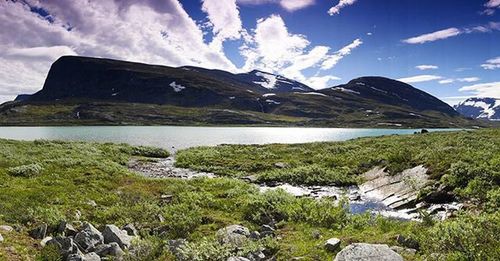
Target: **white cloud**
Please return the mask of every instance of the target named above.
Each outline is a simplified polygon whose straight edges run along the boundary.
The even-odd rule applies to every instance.
[[[321,69],[325,70],[330,69],[334,66],[343,58],[351,53],[353,49],[354,49],[360,46],[363,42],[359,39],[355,39],[352,43],[344,47],[336,52],[332,55],[329,55],[323,62],[321,66]]]
[[[283,19],[278,15],[271,15],[270,17],[258,20],[256,27],[252,34],[246,36],[247,42],[244,46],[240,48],[240,53],[246,60],[245,64],[242,69],[247,71],[255,68],[273,73],[277,73],[301,82],[309,82],[317,86],[325,85],[329,81],[335,78],[319,77],[308,79],[302,72],[303,70],[320,66],[320,70],[330,69],[340,60],[350,54],[352,50],[361,44],[361,40],[357,39],[352,43],[329,55],[330,48],[326,46],[316,46],[310,47],[310,43],[304,35],[290,33]]]
[[[341,80],[339,77],[327,75],[328,76],[316,76],[310,77],[306,80],[303,83],[315,89],[323,89],[329,87],[329,85],[328,85],[330,81],[336,81]]]
[[[454,27],[418,36],[402,40],[402,42],[410,44],[421,44],[434,41],[441,40],[457,36],[462,34],[479,33],[484,33],[491,32],[496,30],[500,30],[500,22],[489,22],[488,24],[477,26],[471,27],[467,27],[460,29]]]
[[[414,67],[420,70],[427,70],[438,69],[439,67],[435,65],[419,65]]]
[[[500,9],[500,0],[488,0],[484,5],[486,8],[487,9],[483,12],[488,15],[493,15],[495,13],[495,9]]]
[[[212,42],[213,45],[216,50],[221,50],[222,46],[222,42],[227,39],[235,40],[241,38],[242,24],[239,14],[239,11],[236,4],[235,0],[203,0],[202,5],[202,9],[206,14],[211,23],[213,33],[215,36]]]
[[[61,55],[74,54],[89,56],[103,57],[174,66],[185,65],[194,65],[236,71],[234,64],[219,50],[213,48],[203,40],[203,32],[193,19],[187,14],[178,1],[174,0],[155,1],[149,0],[143,2],[104,0],[96,2],[92,1],[71,1],[56,0],[52,1],[28,1],[24,2],[0,1],[0,47],[0,87],[2,96],[13,96],[21,92],[33,93],[41,88],[50,65]],[[225,39],[235,38],[238,25],[234,26],[235,16],[234,9],[230,18],[218,19],[211,17],[215,33]],[[31,11],[27,3],[34,7],[41,8],[50,14],[51,21]]]
[[[487,70],[491,70],[498,69],[500,68],[500,56],[498,57],[487,60],[484,64],[481,64],[481,67]]]
[[[238,3],[244,4],[248,4],[257,5],[271,3],[278,3],[280,6],[288,11],[292,12],[301,9],[305,8],[314,4],[315,4],[315,0],[237,0]]]
[[[331,16],[336,15],[334,14],[339,14],[341,9],[347,6],[352,5],[358,0],[340,0],[338,4],[332,7],[328,10],[328,14]]]
[[[403,42],[410,44],[423,44],[423,43],[435,41],[452,37],[459,35],[461,32],[459,29],[455,28],[450,28],[442,30],[431,33],[421,35],[403,40]]]
[[[438,80],[443,78],[443,77],[435,75],[418,75],[416,76],[415,76],[403,78],[398,79],[398,81],[404,82],[407,83],[414,83],[430,81]]]
[[[454,82],[456,80],[452,79],[442,79],[444,80],[440,80],[439,83],[442,84],[449,84]]]
[[[467,86],[461,87],[458,91],[465,92],[469,92],[473,94],[474,96],[479,97],[487,97],[500,98],[500,82],[491,82],[489,83],[484,83]]]

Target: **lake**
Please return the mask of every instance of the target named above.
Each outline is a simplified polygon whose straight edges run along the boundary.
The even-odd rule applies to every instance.
[[[0,138],[23,140],[33,140],[37,139],[60,140],[106,142],[124,143],[162,147],[171,151],[196,146],[209,146],[221,144],[256,144],[279,143],[300,143],[322,141],[341,141],[361,137],[400,134],[411,134],[421,129],[366,129],[344,128],[309,128],[267,127],[199,127],[177,126],[78,126],[76,127],[0,127]],[[427,129],[431,131],[451,131],[460,129]]]

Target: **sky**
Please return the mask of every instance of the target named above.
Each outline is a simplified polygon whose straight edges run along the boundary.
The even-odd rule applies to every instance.
[[[257,69],[295,79],[317,89],[338,85],[360,76],[383,76],[404,81],[451,104],[455,104],[470,97],[500,97],[500,0],[268,0],[23,0],[0,0],[0,102],[11,100],[18,94],[35,92],[41,89],[51,64],[62,55],[78,55],[109,58],[172,66],[190,65],[225,70],[236,73]]]

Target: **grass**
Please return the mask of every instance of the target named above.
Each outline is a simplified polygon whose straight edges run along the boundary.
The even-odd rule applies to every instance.
[[[249,251],[265,245],[278,260],[289,260],[293,257],[302,257],[306,260],[326,260],[334,257],[335,253],[327,252],[322,244],[330,237],[342,238],[342,247],[354,242],[384,243],[396,246],[395,236],[400,233],[414,238],[422,244],[419,254],[411,259],[417,259],[436,253],[453,260],[494,260],[500,258],[498,238],[499,204],[498,173],[499,151],[499,130],[483,130],[472,132],[446,133],[361,139],[337,143],[317,143],[300,145],[224,146],[213,148],[195,148],[179,152],[179,165],[235,176],[254,174],[273,180],[285,179],[279,174],[289,170],[295,174],[283,177],[314,184],[358,183],[357,173],[376,165],[385,164],[393,171],[417,164],[424,164],[431,168],[435,177],[455,188],[456,193],[469,198],[479,198],[482,203],[479,208],[445,222],[431,223],[402,222],[366,215],[350,215],[342,204],[293,197],[281,191],[260,192],[253,185],[231,178],[184,180],[172,179],[152,180],[131,173],[125,165],[133,157],[166,156],[167,152],[158,149],[134,147],[124,144],[41,141],[28,142],[24,141],[0,140],[0,223],[19,227],[19,232],[2,233],[5,239],[0,245],[0,260],[37,260],[49,255],[27,236],[28,230],[43,222],[53,226],[61,220],[76,221],[75,212],[81,211],[81,220],[91,222],[98,227],[107,224],[123,225],[132,222],[138,227],[143,239],[135,245],[141,251],[128,259],[137,260],[173,260],[174,256],[167,250],[166,239],[186,238],[190,243],[184,254],[192,260],[222,260],[233,252],[214,243],[215,231],[227,225],[240,223],[255,231],[262,224],[274,218],[278,227],[276,239],[252,242],[244,246],[242,251]],[[34,164],[38,166],[34,175],[16,175],[14,169],[31,169]],[[161,200],[162,193],[174,196],[172,202],[166,203]],[[286,167],[276,171],[278,161]],[[474,188],[486,185],[479,194]],[[158,219],[158,215],[165,217],[163,223]],[[94,201],[98,206],[92,206],[89,201]],[[301,175],[300,167],[307,175]]]

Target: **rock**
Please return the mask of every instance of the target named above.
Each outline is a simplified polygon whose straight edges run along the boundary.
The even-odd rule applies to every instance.
[[[274,233],[275,229],[268,225],[262,225],[260,229],[260,237],[263,238],[264,238],[268,236],[274,236]]]
[[[96,253],[92,252],[84,255],[78,254],[72,254],[68,256],[67,261],[99,261],[102,259]]]
[[[403,261],[402,256],[390,249],[389,246],[380,244],[354,243],[341,250],[335,257],[334,261],[350,261],[354,260],[365,261]]]
[[[339,249],[340,248],[341,240],[337,238],[331,238],[327,240],[325,244],[325,248],[329,251],[333,252]]]
[[[97,203],[93,200],[88,200],[87,203],[87,205],[94,207],[97,207]]]
[[[102,257],[111,256],[116,257],[120,257],[124,255],[124,251],[122,250],[118,244],[118,243],[113,242],[108,244],[103,244],[96,247],[94,252],[99,256]]]
[[[419,242],[411,238],[408,238],[402,235],[397,235],[396,238],[396,240],[401,246],[414,249],[419,249]]]
[[[417,251],[416,249],[400,247],[401,246],[391,246],[390,248],[397,253],[403,255],[415,255]]]
[[[78,232],[71,224],[66,221],[61,221],[58,226],[57,232],[67,237],[71,236],[75,236]]]
[[[165,218],[160,214],[158,214],[157,217],[159,221],[159,222],[164,223],[165,222]]]
[[[426,129],[423,129],[419,132],[422,134],[428,133],[430,132]]]
[[[249,253],[247,257],[249,261],[259,261],[266,260],[266,255],[261,251],[254,251],[256,252]]]
[[[59,251],[61,255],[65,258],[73,254],[80,255],[82,255],[78,247],[74,242],[72,238],[58,236],[46,242],[46,246],[54,245]]]
[[[71,254],[71,256],[70,254],[66,260],[67,261],[83,261],[83,256],[79,254]]]
[[[289,165],[287,164],[282,162],[278,162],[274,164],[275,167],[280,168],[285,168]]]
[[[4,240],[3,236],[0,234],[0,242],[3,242]]]
[[[76,220],[80,220],[81,216],[81,211],[80,210],[76,210],[75,213],[75,218]]]
[[[426,186],[428,182],[427,170],[424,166],[420,165],[419,166],[405,170],[403,172],[393,175],[386,172],[384,168],[376,167],[363,174],[363,178],[367,181],[360,186],[360,191],[368,197],[380,200],[387,206],[394,209],[401,209],[415,204],[420,190]]]
[[[228,244],[238,246],[244,245],[242,244],[247,241],[250,234],[249,229],[243,226],[239,225],[231,225],[224,228],[218,230],[216,235],[218,240],[221,244]]]
[[[250,260],[244,257],[230,257],[226,260],[229,261],[250,261]]]
[[[53,238],[49,236],[47,237],[46,237],[40,241],[40,245],[41,247],[45,247],[47,243],[48,242],[53,239]]]
[[[0,231],[11,232],[15,229],[14,228],[10,226],[6,225],[0,225]]]
[[[455,197],[452,192],[453,189],[445,185],[442,184],[438,186],[436,185],[430,188],[430,192],[423,196],[422,200],[428,203],[438,203],[436,204],[450,202],[455,200]]]
[[[104,243],[104,238],[102,234],[93,226],[89,223],[84,223],[83,228],[74,238],[76,243],[82,250],[87,252],[88,250],[93,248],[96,246]]]
[[[252,231],[249,236],[249,238],[256,240],[260,239],[261,238],[261,234],[257,231]]]
[[[160,200],[164,203],[168,203],[172,202],[173,198],[173,195],[166,194],[162,194],[160,197]]]
[[[42,239],[46,237],[47,229],[47,224],[43,223],[45,224],[42,224],[30,231],[29,234],[32,238],[37,239]]]
[[[138,236],[138,232],[134,225],[132,224],[128,224],[123,227],[123,230],[125,230],[129,236]]]
[[[102,234],[103,234],[105,243],[110,243],[114,242],[119,244],[118,245],[123,249],[127,249],[130,247],[133,237],[128,235],[126,230],[120,230],[119,228],[114,225],[106,225],[104,230]]]
[[[322,236],[320,231],[316,230],[314,231],[313,231],[311,235],[312,237],[312,238],[316,239],[316,240],[321,238]]]

